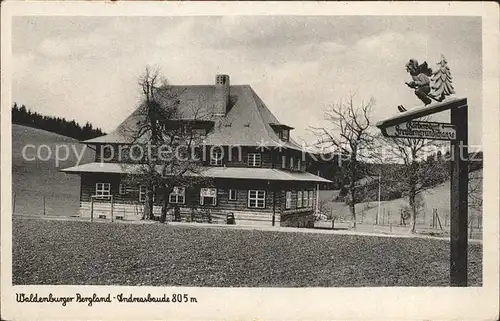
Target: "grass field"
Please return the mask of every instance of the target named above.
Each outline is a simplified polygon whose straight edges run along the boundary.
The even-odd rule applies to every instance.
[[[447,286],[449,281],[449,243],[441,240],[304,233],[287,233],[281,232],[176,226],[161,224],[120,224],[41,220],[37,219],[13,219],[13,284],[124,285],[216,286],[227,287],[240,286],[257,287],[302,287],[306,286],[325,287],[385,286]],[[472,243],[469,247],[469,284],[479,286],[482,282],[482,245]]]
[[[66,145],[70,150],[74,147],[80,153],[84,147],[74,139],[34,128],[12,124],[12,191],[15,195],[15,213],[19,214],[42,215],[44,210],[44,197],[45,199],[45,211],[47,215],[75,215],[79,204],[80,179],[78,175],[71,175],[60,172],[60,168],[65,168],[75,165],[77,158],[73,152],[67,160],[62,162],[56,168],[55,155],[56,145]],[[24,158],[22,154],[23,147],[30,143],[37,148],[43,145],[47,145],[52,155],[47,161],[35,160],[31,161]],[[94,152],[86,148],[82,163],[86,163],[94,160]],[[36,151],[33,147],[26,150],[28,159],[36,156]],[[45,146],[39,154],[44,158],[49,155]]]

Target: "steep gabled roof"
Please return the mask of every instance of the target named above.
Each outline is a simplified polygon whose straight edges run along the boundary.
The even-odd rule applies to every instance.
[[[270,125],[282,125],[271,112],[260,98],[249,85],[236,85],[230,86],[229,94],[230,108],[225,117],[214,116],[215,96],[215,86],[211,85],[202,86],[169,86],[170,90],[175,93],[179,103],[180,120],[214,121],[213,131],[209,132],[204,141],[205,145],[222,145],[272,147],[283,147],[301,150],[300,146],[292,140],[283,143]],[[110,134],[84,141],[84,143],[132,143],[133,133],[139,120],[143,117],[138,108],[114,130]]]
[[[170,97],[175,96],[179,101],[179,120],[190,120],[213,121],[214,105],[214,86],[204,85],[196,85],[194,86],[169,86],[168,94],[161,90],[157,92],[157,97],[161,104],[165,106],[167,104],[166,100]],[[137,130],[137,123],[144,119],[140,106],[134,112],[130,115],[113,131],[106,135],[84,141],[83,143],[133,143],[134,134]]]

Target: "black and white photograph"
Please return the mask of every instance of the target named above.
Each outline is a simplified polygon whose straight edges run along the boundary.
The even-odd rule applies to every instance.
[[[359,12],[345,4],[290,3],[286,6],[261,3],[221,3],[143,4],[131,3],[114,4],[62,4],[6,4],[2,14],[2,300],[10,319],[98,318],[117,319],[153,319],[152,315],[170,319],[263,319],[282,318],[307,319],[419,319],[427,310],[429,319],[498,319],[498,11],[494,4],[448,3],[450,12],[440,11],[448,4],[408,3],[399,8],[388,3],[359,5]]]

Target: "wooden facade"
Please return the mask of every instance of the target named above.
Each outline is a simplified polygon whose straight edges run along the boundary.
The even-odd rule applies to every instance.
[[[222,215],[232,213],[236,216],[236,222],[248,223],[253,220],[246,215],[241,215],[242,211],[255,215],[257,220],[271,223],[274,215],[275,225],[294,226],[311,224],[312,215],[316,205],[316,186],[312,184],[301,184],[293,182],[277,182],[236,179],[216,179],[210,185],[216,192],[215,204],[207,203],[201,204],[201,189],[208,186],[192,186],[185,189],[182,202],[169,202],[169,216],[173,219],[172,212],[176,206],[181,209],[183,220],[187,220],[192,211],[211,211]],[[96,197],[99,188],[104,184],[109,184],[109,195],[113,197],[114,206],[119,208],[114,215],[136,219],[141,218],[145,199],[140,194],[142,188],[138,185],[131,185],[124,175],[99,173],[83,173],[81,177],[81,186],[80,201],[82,209],[80,213],[83,216],[90,216],[90,203],[93,202],[95,208],[102,208],[101,214],[110,219],[109,206],[111,198],[107,196]],[[264,194],[263,207],[252,206],[249,201],[251,191],[258,191]],[[160,215],[160,209],[164,202],[164,196],[161,190],[155,192],[154,201],[156,215]]]

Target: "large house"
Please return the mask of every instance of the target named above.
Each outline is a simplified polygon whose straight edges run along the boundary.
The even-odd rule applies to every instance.
[[[183,220],[190,220],[195,212],[209,212],[211,222],[225,222],[228,217],[234,217],[236,224],[249,224],[304,227],[313,225],[317,196],[317,185],[331,182],[309,172],[315,159],[290,138],[290,131],[294,128],[279,122],[249,85],[230,85],[229,75],[216,75],[215,85],[171,86],[171,90],[178,92],[176,97],[181,115],[177,121],[196,123],[198,130],[204,135],[203,146],[221,146],[226,152],[223,156],[213,151],[204,159],[202,175],[211,179],[210,184],[206,186],[175,187],[169,197],[169,204],[178,208]],[[96,151],[95,162],[68,168],[62,171],[81,175],[80,216],[110,219],[113,214],[115,219],[141,219],[145,198],[145,186],[129,186],[124,178],[129,173],[123,161],[101,155],[103,144],[118,149],[132,142],[126,130],[138,115],[135,111],[111,133],[82,142]],[[155,196],[154,213],[160,215],[162,202],[160,194]],[[229,150],[235,147],[238,153],[230,155]],[[168,219],[174,219],[170,213]]]

